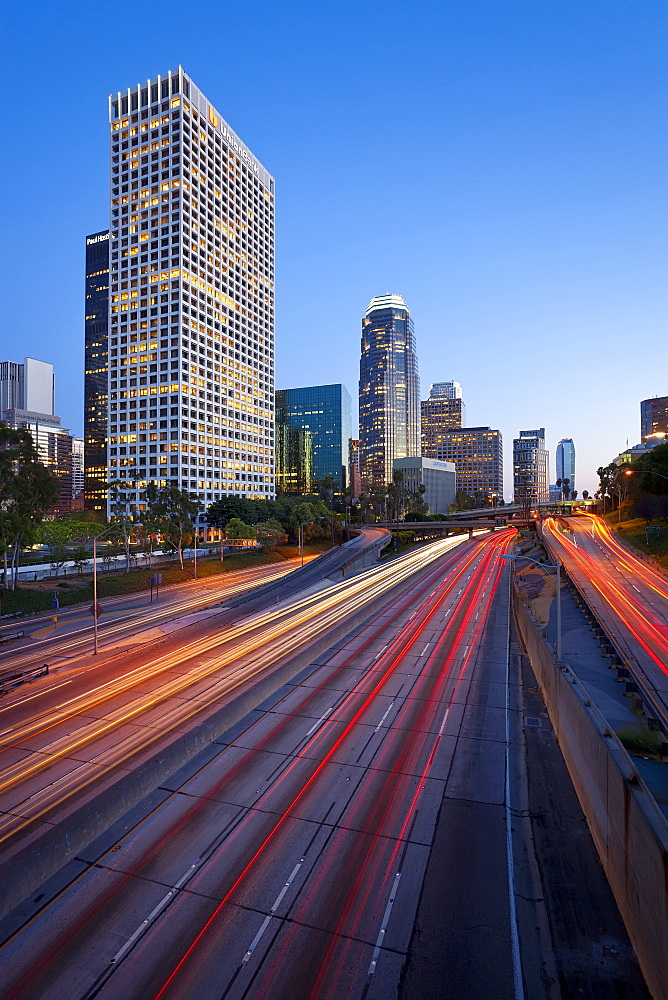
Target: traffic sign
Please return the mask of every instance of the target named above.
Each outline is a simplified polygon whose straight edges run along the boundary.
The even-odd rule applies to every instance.
[[[101,605],[98,603],[92,605],[89,610],[90,615],[94,617],[99,617],[101,613]]]
[[[51,605],[52,609],[57,610],[59,609],[59,601],[56,595],[52,600]]]

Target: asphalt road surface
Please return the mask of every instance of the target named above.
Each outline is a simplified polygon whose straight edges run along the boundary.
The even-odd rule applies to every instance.
[[[448,990],[414,995],[518,1000],[523,994],[515,903],[510,799],[507,571],[500,559],[513,537],[511,530],[455,546],[411,576],[411,584],[362,627],[326,653],[158,791],[147,807],[113,830],[113,840],[82,853],[79,873],[46,898],[10,935],[2,951],[4,998],[197,998],[201,1000],[397,997],[430,858],[441,870],[442,898],[436,905],[447,911],[451,937],[436,943],[438,961],[447,960]],[[301,626],[295,619],[314,605],[306,604],[250,631],[254,658],[266,644],[262,630],[289,625],[280,642]],[[318,619],[345,614],[356,598],[352,591],[330,604],[329,591],[318,594]],[[413,946],[410,974],[430,978]],[[380,570],[388,579],[399,572],[399,562]]]
[[[668,580],[632,554],[619,542],[603,520],[592,514],[560,520],[549,518],[544,522],[543,537],[550,551],[559,558],[587,598],[588,603],[615,642],[620,651],[636,664],[643,684],[651,693],[654,703],[664,722],[668,724]]]

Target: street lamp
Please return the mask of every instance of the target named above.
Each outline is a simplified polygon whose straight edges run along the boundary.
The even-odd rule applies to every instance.
[[[94,620],[94,654],[98,654],[98,620],[99,608],[97,600],[97,540],[118,526],[118,524],[112,524],[99,534],[93,537],[93,603],[92,612]],[[123,524],[124,532],[127,527],[126,523]],[[134,527],[141,526],[135,523]]]
[[[562,620],[561,597],[561,563],[558,558],[555,564],[543,563],[536,559],[525,555],[515,554],[507,554],[501,556],[502,560],[514,561],[520,558],[525,559],[538,565],[548,570],[556,569],[557,598],[557,641],[556,652],[557,662],[561,661],[562,643]]]
[[[317,520],[322,519],[322,516],[318,516],[306,520],[298,525],[298,535],[301,559],[301,565],[303,568],[304,562],[304,534],[303,530],[304,526]]]
[[[634,474],[638,471],[642,473],[650,473],[664,479],[668,480],[668,476],[651,469],[643,469],[641,470],[625,470],[625,475],[629,476]]]

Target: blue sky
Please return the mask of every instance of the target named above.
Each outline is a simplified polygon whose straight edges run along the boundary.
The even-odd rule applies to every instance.
[[[84,235],[107,226],[107,95],[181,64],[277,179],[277,387],[343,381],[356,396],[361,317],[371,296],[396,291],[406,298],[415,320],[423,395],[432,381],[459,380],[464,388],[469,425],[488,424],[503,430],[508,497],[512,438],[520,428],[546,426],[553,478],[557,439],[571,435],[576,443],[578,488],[596,487],[595,469],[639,438],[639,399],[668,392],[668,357],[666,276],[668,105],[668,5],[657,0],[470,0],[431,2],[238,3],[137,3],[118,10],[95,4],[28,3],[6,8],[3,73],[6,89],[2,163],[4,238],[1,242],[4,314],[1,360],[34,356],[57,366],[57,409],[74,432],[82,432]]]

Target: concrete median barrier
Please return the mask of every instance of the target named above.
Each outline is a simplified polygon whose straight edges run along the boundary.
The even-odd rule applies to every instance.
[[[516,620],[573,783],[611,887],[650,991],[655,1000],[668,1000],[668,822],[642,780],[630,757],[570,668],[559,666],[529,612],[515,590],[514,601]]]

